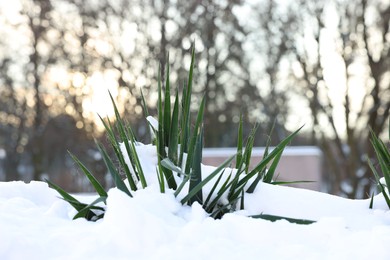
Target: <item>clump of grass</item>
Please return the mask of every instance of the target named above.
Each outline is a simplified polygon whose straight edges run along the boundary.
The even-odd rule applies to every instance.
[[[368,163],[375,177],[377,185],[385,200],[390,210],[389,186],[390,188],[390,152],[383,141],[378,138],[370,128],[371,138],[371,142],[376,154],[380,168],[381,172],[382,172],[383,178],[381,178],[379,173],[370,159],[368,159]],[[373,197],[372,195],[370,206],[372,209],[373,201]],[[390,130],[389,132],[389,140],[390,138]]]
[[[284,150],[300,129],[292,133],[271,151],[269,151],[269,141],[263,158],[253,169],[249,169],[254,140],[258,126],[255,125],[245,143],[243,135],[243,122],[241,117],[238,128],[237,153],[228,159],[207,176],[202,174],[202,151],[204,143],[204,133],[203,118],[206,99],[202,97],[196,117],[192,120],[190,107],[191,103],[195,53],[193,46],[192,55],[187,84],[183,88],[180,96],[178,90],[175,91],[173,108],[171,102],[171,90],[169,76],[169,67],[167,63],[165,88],[163,90],[160,73],[158,77],[158,125],[150,124],[158,159],[156,173],[161,193],[168,189],[174,190],[174,194],[177,198],[182,193],[180,203],[190,205],[197,202],[214,218],[221,218],[224,214],[245,208],[245,194],[254,192],[259,182],[273,183],[275,171]],[[120,172],[115,166],[113,159],[109,157],[105,147],[98,142],[97,145],[107,168],[113,179],[116,187],[131,197],[133,192],[148,186],[144,172],[136,148],[138,144],[131,128],[121,117],[112,96],[110,95],[114,109],[116,120],[115,125],[108,119],[101,118],[111,145],[121,169],[125,173],[126,179],[122,179]],[[50,186],[59,192],[63,199],[69,202],[78,212],[74,218],[82,217],[91,220],[96,220],[104,216],[107,193],[89,170],[75,157],[71,155],[75,161],[94,187],[99,197],[90,204],[82,203],[53,183],[47,180]],[[284,217],[264,215],[257,218],[276,220]],[[209,183],[213,184],[210,192],[204,196],[204,186]],[[149,117],[145,100],[141,92],[145,115]],[[236,157],[235,170],[228,168],[232,162]],[[289,221],[293,219],[283,218]],[[185,186],[189,189],[184,191]],[[223,175],[228,176],[222,179]],[[301,221],[293,220],[298,223]],[[130,163],[126,163],[127,159]]]

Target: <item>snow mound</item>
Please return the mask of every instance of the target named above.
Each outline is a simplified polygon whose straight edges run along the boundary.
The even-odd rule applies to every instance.
[[[164,194],[160,193],[156,185],[134,192],[134,199],[115,188],[110,190],[105,218],[96,222],[89,222],[83,219],[72,220],[75,211],[43,182],[33,182],[27,184],[20,182],[0,183],[0,259],[147,259],[305,259],[390,259],[388,247],[390,243],[390,212],[385,209],[380,197],[376,199],[375,210],[368,209],[368,201],[349,200],[321,193],[265,184],[261,184],[257,192],[246,198],[248,210],[226,215],[220,220],[210,219],[200,205],[182,206],[170,191]],[[275,222],[250,218],[244,215],[261,212],[296,217],[312,218],[318,221],[311,225],[296,225],[283,220]]]

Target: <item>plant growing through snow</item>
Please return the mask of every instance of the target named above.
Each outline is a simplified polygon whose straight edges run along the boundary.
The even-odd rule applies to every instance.
[[[257,126],[255,125],[245,143],[243,136],[243,126],[242,117],[239,123],[237,147],[237,154],[228,159],[218,167],[209,167],[201,164],[204,135],[203,118],[205,106],[205,96],[201,100],[196,117],[192,120],[190,106],[191,102],[195,52],[193,46],[191,62],[187,84],[182,89],[181,96],[176,88],[173,105],[171,102],[171,92],[169,76],[169,66],[167,66],[165,89],[162,88],[161,75],[158,75],[158,120],[153,119],[149,114],[142,94],[142,98],[145,115],[149,123],[154,140],[155,158],[154,170],[147,167],[140,154],[143,148],[138,142],[130,126],[125,124],[119,113],[112,96],[110,94],[117,122],[113,123],[108,119],[101,119],[121,169],[125,174],[125,180],[101,143],[97,144],[108,170],[112,177],[116,187],[131,197],[136,190],[146,188],[153,179],[157,181],[160,191],[165,193],[166,189],[174,189],[174,195],[184,204],[191,205],[196,202],[200,204],[212,217],[219,218],[228,213],[245,208],[245,194],[254,192],[259,182],[274,183],[274,174],[284,149],[300,129],[292,133],[271,151],[269,151],[269,142],[262,160],[253,169],[249,168]],[[62,197],[72,205],[78,212],[73,218],[82,217],[92,221],[104,217],[107,193],[89,170],[75,157],[71,153],[72,157],[89,180],[95,189],[99,197],[89,205],[81,202],[47,179],[48,184],[60,193]],[[260,215],[256,217],[272,220],[284,217]],[[235,158],[235,169],[227,168]],[[283,218],[291,221],[296,221],[290,218]]]
[[[382,173],[384,178],[381,178],[377,170],[370,159],[368,159],[369,166],[374,174],[379,191],[381,192],[385,199],[386,203],[390,210],[390,200],[389,196],[390,180],[390,152],[383,141],[378,138],[370,128],[371,136],[371,142],[375,151],[380,167]],[[373,199],[373,195],[370,206],[372,209]],[[389,131],[389,140],[390,138],[390,129]],[[389,125],[390,127],[390,120]]]

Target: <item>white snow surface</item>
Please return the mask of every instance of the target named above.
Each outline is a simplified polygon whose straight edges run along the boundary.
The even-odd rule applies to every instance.
[[[171,190],[161,193],[157,184],[153,183],[145,189],[141,189],[133,193],[133,199],[114,187],[109,190],[105,218],[95,222],[89,222],[83,219],[71,220],[76,212],[71,206],[60,198],[57,192],[49,188],[46,183],[33,181],[27,184],[19,182],[0,182],[0,259],[187,259],[364,259],[390,259],[390,213],[382,197],[378,194],[374,200],[374,209],[369,209],[369,200],[352,200],[313,191],[260,183],[254,194],[245,194],[245,210],[234,213],[227,214],[220,220],[211,219],[200,205],[182,206]],[[318,221],[310,225],[302,225],[290,223],[284,220],[274,222],[247,217],[259,213],[281,215],[286,217],[311,219]],[[150,170],[156,175],[151,154],[147,145],[142,156],[143,160],[151,162]],[[94,196],[78,195],[81,201],[91,201]],[[203,169],[213,169],[204,165]]]

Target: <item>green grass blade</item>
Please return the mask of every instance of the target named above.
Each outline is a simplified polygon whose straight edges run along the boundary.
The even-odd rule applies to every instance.
[[[174,196],[177,197],[180,193],[184,187],[187,182],[188,182],[190,178],[190,174],[188,174],[184,176],[184,178],[177,188],[174,193]]]
[[[205,105],[205,95],[202,99],[197,116],[197,119],[195,123],[194,130],[192,135],[187,158],[185,170],[186,173],[190,171],[190,166],[191,168],[193,158],[193,154],[197,140],[201,134],[202,130],[203,120]]]
[[[172,115],[171,125],[169,135],[169,141],[168,158],[175,164],[179,163],[178,162],[178,149],[179,139],[178,141],[179,133],[179,104],[178,91],[176,91],[175,101],[173,110]]]
[[[219,176],[215,183],[214,184],[207,197],[206,198],[206,199],[203,204],[203,208],[206,209],[209,202],[216,189],[222,178],[224,173],[224,170]],[[228,178],[230,179],[230,175],[231,176],[230,174]]]
[[[240,118],[238,130],[237,147],[236,167],[236,169],[239,169],[240,164],[241,165],[243,154],[243,118],[242,114],[241,113]]]
[[[263,158],[261,162],[250,172],[242,178],[239,182],[239,186],[245,183],[246,183],[255,175],[260,171],[264,169],[269,162],[274,159],[277,154],[287,146],[298,132],[300,131],[303,126],[302,126],[279,143],[269,155]]]
[[[247,173],[249,172],[249,168],[252,155],[252,152],[254,144],[255,136],[258,129],[259,125],[256,123],[253,128],[249,137],[248,138],[245,149],[244,155],[245,173]]]
[[[241,192],[243,185],[238,183],[240,178],[240,175],[245,172],[246,174],[248,173],[251,157],[254,141],[255,136],[258,128],[258,124],[255,124],[251,131],[251,132],[247,139],[243,156],[239,165],[238,166],[237,173],[234,178],[228,195],[229,200],[235,201]],[[236,192],[239,191],[238,193]]]
[[[366,160],[368,161],[369,166],[371,169],[375,177],[376,181],[381,193],[382,193],[386,202],[386,203],[390,209],[390,199],[387,193],[386,189],[382,183],[381,183],[379,174],[378,173],[371,161],[370,159]]]
[[[161,164],[158,164],[156,168],[156,174],[158,179],[160,190],[161,193],[165,193],[165,185],[163,169],[162,170]]]
[[[184,153],[188,153],[189,151],[188,147],[189,143],[190,133],[190,122],[191,124],[190,116],[191,110],[190,112],[192,88],[193,76],[193,75],[195,56],[195,46],[193,43],[192,50],[191,59],[191,63],[189,71],[188,81],[186,86],[183,90],[182,103],[182,109],[181,120],[182,118],[181,127],[182,132],[181,135],[181,148],[179,162],[180,166],[182,164],[183,160]]]
[[[235,157],[235,155],[234,155],[229,158],[216,169],[209,175],[200,182],[197,186],[190,190],[190,191],[181,201],[182,204],[184,204],[200,190],[212,179],[218,174],[220,174],[222,169],[227,167],[227,165],[229,165]]]
[[[90,209],[92,208],[88,208],[88,205],[79,201],[61,188],[53,183],[46,179],[45,181],[47,182],[50,188],[52,188],[58,192],[66,202],[68,202],[72,207],[76,209],[78,213],[76,215],[73,219],[80,217],[86,218],[88,220],[93,220],[97,218],[97,215]]]
[[[163,117],[164,125],[163,123],[164,133],[164,142],[167,147],[169,143],[170,132],[171,120],[171,103],[170,98],[171,98],[170,94],[169,65],[169,54],[167,58],[166,71],[166,80],[164,98],[164,106]]]
[[[159,67],[158,82],[158,127],[157,140],[158,162],[159,166],[162,160],[167,157],[165,147],[169,144],[165,142],[168,141],[170,122],[170,115],[170,104],[168,108],[167,105],[163,108],[162,95],[161,72]],[[172,171],[168,169],[163,167],[159,167],[162,171],[168,184],[168,187],[172,189],[176,189],[177,185],[173,175]],[[166,91],[165,95],[166,103],[170,103],[169,84],[166,89],[168,93]],[[168,120],[166,123],[164,119]]]
[[[165,146],[164,122],[164,115],[162,99],[162,93],[161,74],[160,68],[159,66],[158,81],[158,129],[158,133],[157,137],[158,145],[158,154],[160,157],[162,159],[166,157]]]
[[[111,93],[109,93],[115,113],[116,117],[118,130],[121,141],[124,143],[126,151],[129,157],[133,159],[132,162],[134,162],[133,169],[135,173],[135,174],[139,179],[143,188],[147,186],[146,180],[135,148],[135,144],[136,140],[134,139],[134,135],[129,127],[127,130],[129,131],[126,131],[126,127],[125,127]],[[131,173],[126,171],[127,178],[131,177]],[[126,168],[125,166],[125,170],[127,171]],[[127,164],[122,165],[124,166]],[[126,133],[128,132],[129,134]]]
[[[174,164],[169,158],[166,158],[162,160],[161,163],[162,166],[170,170],[178,173],[182,175],[186,175],[182,170],[182,169]]]
[[[374,193],[372,193],[371,196],[369,207],[371,209],[373,209],[374,199]]]
[[[202,158],[203,135],[203,127],[202,127],[198,136],[197,139],[195,147],[194,156],[192,163],[192,171],[189,186],[189,191],[190,191],[196,187],[202,180],[201,164]],[[196,201],[197,202],[201,205],[203,204],[203,200],[202,189],[201,189],[191,197],[188,202],[190,206],[191,205]]]
[[[288,185],[295,184],[310,183],[315,183],[316,181],[299,180],[298,180],[296,181],[274,181],[269,184],[278,185]]]
[[[140,89],[141,97],[142,105],[144,113],[145,118],[146,118],[150,115],[148,109],[142,89]]]
[[[249,216],[256,219],[261,219],[268,220],[274,222],[278,220],[286,220],[291,223],[307,225],[315,223],[316,221],[311,220],[303,219],[290,218],[281,216],[265,214],[259,214],[261,215],[257,215]]]
[[[107,193],[103,187],[93,175],[81,161],[75,156],[72,153],[68,151],[68,152],[71,157],[77,164],[83,172],[95,189],[98,194],[103,197],[107,197]]]
[[[234,204],[235,206],[238,200],[238,199],[235,201],[231,201],[227,204],[221,205],[217,205],[215,206],[213,211],[210,216],[211,217],[215,219],[219,219],[222,218],[223,215],[229,212],[235,211],[234,210]]]
[[[281,157],[284,150],[285,149],[281,149],[276,155],[272,162],[272,163],[267,172],[266,172],[264,177],[263,180],[266,183],[271,183],[273,180],[277,165],[278,165]]]
[[[218,190],[217,195],[207,206],[206,211],[209,212],[213,212],[218,202],[224,193],[229,189],[232,184],[232,183],[230,180],[232,175],[231,173],[220,189]],[[230,200],[229,201],[229,205],[233,206],[234,202]],[[223,174],[222,172],[221,176]]]
[[[390,153],[385,144],[375,135],[371,129],[370,128],[371,136],[371,142],[372,144],[378,159],[379,164],[385,180],[387,187],[390,187]]]
[[[85,218],[89,220],[95,220],[99,219],[99,216],[104,214],[105,209],[103,207],[97,206],[95,205],[101,202],[103,202],[105,205],[107,197],[100,197],[98,198],[88,205],[87,205],[76,214],[73,218],[74,219],[81,218]],[[93,210],[98,210],[102,212],[102,214],[97,215],[97,213],[92,211]],[[93,212],[94,216],[90,213]]]
[[[109,119],[107,119],[108,123],[107,123],[101,118],[100,118],[102,121],[106,130],[109,140],[117,158],[118,158],[119,162],[121,166],[124,170],[130,187],[133,191],[137,190],[137,188],[135,182],[131,173],[129,167],[125,161],[122,151],[121,151],[119,143],[115,137],[113,127]],[[131,165],[129,166],[133,167],[134,172],[135,171],[134,167],[133,158],[132,158],[129,153],[128,155]]]
[[[97,144],[98,148],[100,152],[101,153],[106,166],[112,177],[114,181],[116,187],[127,194],[131,197],[132,197],[131,193],[130,192],[125,184],[121,178],[120,174],[119,173],[115,167],[112,161],[109,157],[106,151],[102,145],[98,143]]]

